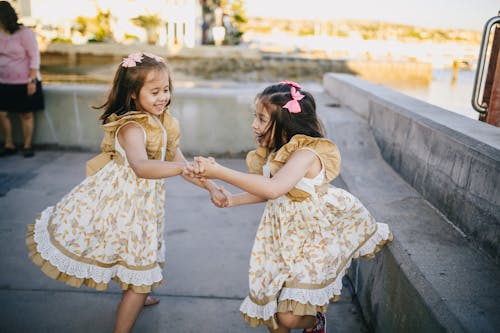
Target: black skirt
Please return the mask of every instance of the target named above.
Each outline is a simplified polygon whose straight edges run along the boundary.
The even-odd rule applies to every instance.
[[[36,86],[37,86],[36,92],[32,95],[28,97],[27,90],[27,84],[8,84],[0,83],[0,111],[26,112],[39,111],[44,109],[44,96],[42,88],[42,81],[37,80]]]

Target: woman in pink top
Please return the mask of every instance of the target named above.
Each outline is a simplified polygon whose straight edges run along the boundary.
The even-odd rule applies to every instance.
[[[4,131],[5,139],[4,145],[0,152],[0,157],[16,154],[17,149],[13,141],[11,121],[8,116],[8,112],[19,113],[24,140],[23,153],[24,157],[30,157],[34,155],[32,147],[32,140],[34,124],[34,111],[45,109],[39,71],[40,55],[34,32],[18,22],[18,16],[8,1],[0,1],[0,123]]]

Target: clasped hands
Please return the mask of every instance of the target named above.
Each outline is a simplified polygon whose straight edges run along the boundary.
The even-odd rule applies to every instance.
[[[183,170],[183,174],[188,177],[197,178],[202,181],[206,181],[206,179],[214,178],[214,170],[218,165],[213,157],[209,157],[205,158],[205,157],[198,156],[194,158],[193,162],[188,162]]]
[[[219,166],[216,162],[214,158],[210,157],[207,158],[198,156],[194,158],[193,162],[188,162],[185,166],[183,170],[183,175],[188,177],[197,179],[203,183],[207,183],[207,179],[214,178],[216,169]],[[217,207],[222,208],[230,206],[230,199],[231,193],[224,188],[223,186],[214,184],[214,186],[206,187],[209,191],[211,200],[213,204]]]

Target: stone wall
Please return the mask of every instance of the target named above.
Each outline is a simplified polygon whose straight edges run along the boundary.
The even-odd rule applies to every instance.
[[[361,307],[369,331],[386,333],[455,332],[496,332],[500,326],[497,301],[500,296],[497,286],[500,273],[498,262],[499,230],[500,129],[437,107],[349,75],[332,73],[325,75],[323,87],[330,98],[334,98],[336,102],[320,101],[320,114],[326,126],[328,135],[338,146],[342,156],[341,177],[349,191],[362,201],[378,222],[388,223],[394,238],[375,259],[355,261],[349,270],[351,286]]]
[[[327,74],[324,78],[325,89],[333,96],[368,120],[383,157],[405,180],[440,211],[482,250],[492,257],[496,262],[500,262],[500,129],[482,122],[476,121],[393,91],[345,74]]]
[[[202,88],[176,88],[174,92],[174,97],[171,107],[172,113],[179,121],[182,135],[181,140],[181,148],[186,155],[242,156],[255,146],[253,134],[250,127],[253,115],[251,107],[257,88],[224,89]],[[100,124],[99,117],[102,112],[91,107],[103,103],[107,92],[107,87],[103,85],[59,85],[45,84],[46,109],[42,112],[36,112],[35,119],[34,146],[62,149],[72,149],[99,152],[103,134]],[[18,116],[10,115],[13,122],[15,140],[18,145],[22,144],[22,138]],[[0,131],[0,142],[3,142],[3,131]]]

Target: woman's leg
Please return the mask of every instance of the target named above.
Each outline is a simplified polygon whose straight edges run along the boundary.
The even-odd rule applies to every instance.
[[[147,293],[137,293],[131,290],[127,290],[123,292],[121,301],[118,308],[117,315],[113,332],[116,333],[127,333],[131,332],[136,320],[144,305],[145,300],[148,295]]]
[[[0,111],[0,122],[2,127],[4,131],[5,141],[5,147],[8,148],[15,148],[15,146],[13,142],[12,131],[12,126],[10,120],[6,111]]]
[[[32,112],[27,112],[25,113],[20,113],[20,117],[21,121],[22,129],[24,140],[24,148],[31,148],[32,144],[33,131],[34,127],[34,113]]]

